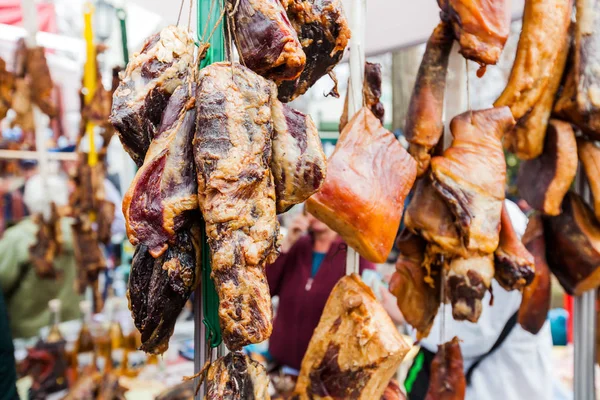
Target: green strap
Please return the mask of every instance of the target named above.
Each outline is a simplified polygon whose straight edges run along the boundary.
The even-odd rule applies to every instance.
[[[404,383],[407,394],[410,394],[412,390],[414,384],[420,371],[421,371],[424,365],[424,359],[425,357],[423,352],[419,352],[413,364],[408,372],[407,376]]]
[[[122,8],[116,9],[117,17],[120,21],[120,25],[122,45],[123,57],[125,65],[127,65],[129,61],[128,46],[127,32],[126,23],[127,16],[126,11]]]
[[[222,339],[219,323],[219,318],[218,313],[219,301],[213,281],[211,277],[211,264],[210,249],[207,243],[206,231],[204,222],[203,220],[201,228],[202,234],[202,302],[204,316],[203,323],[206,327],[206,340],[212,348],[220,346]],[[206,30],[208,36],[219,19],[223,7],[222,0],[198,0],[197,9],[197,32],[198,42],[200,42],[202,33]],[[221,21],[219,26],[215,31],[209,42],[210,46],[205,57],[200,66],[202,68],[215,62],[223,61],[225,58],[223,25]],[[215,5],[211,11],[211,2],[219,3],[219,7]]]

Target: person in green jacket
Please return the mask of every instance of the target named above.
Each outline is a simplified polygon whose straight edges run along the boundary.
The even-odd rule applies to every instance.
[[[0,289],[4,294],[10,324],[10,328],[13,338],[28,338],[38,335],[41,328],[49,324],[51,315],[48,306],[49,301],[56,298],[61,300],[61,320],[68,320],[79,318],[79,305],[80,297],[75,290],[76,268],[71,228],[72,220],[68,218],[61,218],[61,226],[63,238],[62,252],[55,258],[53,265],[58,274],[57,279],[43,279],[38,276],[30,260],[30,247],[36,243],[37,224],[28,216],[6,231],[0,242]],[[50,203],[54,202],[58,207],[68,204],[68,181],[60,176],[49,176],[44,183],[40,175],[36,175],[27,182],[24,194],[24,201],[32,215],[41,214],[48,217],[50,213]]]

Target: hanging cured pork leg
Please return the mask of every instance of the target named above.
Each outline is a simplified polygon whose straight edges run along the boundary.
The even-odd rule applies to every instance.
[[[385,111],[383,105],[380,100],[382,93],[382,79],[381,64],[366,62],[364,71],[363,92],[363,97],[364,103],[383,124]],[[345,98],[343,113],[340,119],[339,131],[342,132],[348,121],[348,107],[349,109],[348,99],[350,92],[349,90]],[[348,85],[348,89],[350,89],[350,85]]]
[[[600,222],[600,149],[593,142],[580,139],[578,139],[577,145],[579,158],[583,166],[593,198],[594,212],[596,217]]]
[[[431,376],[428,391],[424,400],[464,400],[466,389],[466,381],[463,368],[463,360],[458,338],[454,337],[451,341],[438,346],[438,351],[431,364]]]
[[[270,396],[268,391],[269,381],[265,368],[259,363],[251,359],[243,353],[232,352],[215,361],[208,370],[206,375],[207,389],[205,400],[270,400]]]
[[[140,53],[135,53],[128,64],[123,78],[114,94],[110,120],[117,131],[124,147],[138,167],[142,165],[147,151],[161,121],[163,111],[171,95],[184,80],[190,70],[194,56],[194,43],[188,31],[174,26],[170,26],[147,39]]]
[[[141,244],[147,246],[153,257],[158,257],[166,251],[169,243],[173,242],[177,231],[186,221],[189,213],[198,208],[197,185],[191,143],[194,133],[196,113],[194,94],[195,86],[190,75],[186,82],[177,89],[171,97],[164,111],[162,120],[157,134],[150,145],[143,164],[137,172],[123,201],[123,210],[126,221],[128,237],[131,243],[135,245]]]
[[[53,99],[53,90],[54,86],[52,80],[45,55],[45,49],[42,47],[35,47],[27,50],[26,66],[27,74],[30,76],[32,100],[41,110],[51,118],[57,116],[57,109]]]
[[[491,287],[491,281],[494,276],[494,264],[492,255],[486,255],[482,256],[472,256],[468,258],[455,258],[451,260],[447,274],[446,283],[446,298],[452,303],[452,313],[455,320],[467,320],[471,322],[477,322],[482,312],[482,300],[486,292]]]
[[[384,262],[391,249],[400,224],[404,201],[414,182],[416,174],[416,163],[403,148],[391,132],[387,131],[368,108],[363,107],[350,121],[342,133],[335,150],[328,162],[325,182],[319,191],[307,200],[307,210],[341,235],[345,241],[365,258],[373,262]]]
[[[520,195],[524,198],[531,207],[542,212],[547,215],[558,215],[561,211],[560,207],[563,199],[575,177],[578,165],[575,135],[570,124],[557,120],[551,120],[546,134],[543,153],[537,158],[523,162],[520,167],[517,182]]]
[[[235,40],[241,59],[246,66],[261,75],[276,82],[296,79],[304,69],[306,58],[296,32],[290,22],[280,1],[276,0],[227,0],[228,14],[233,15],[229,20],[232,25]]]
[[[303,360],[295,391],[299,400],[320,399],[348,399],[365,400],[380,399],[391,378],[409,349],[385,310],[378,302],[371,289],[363,283],[357,275],[351,275],[341,278],[331,292],[318,325],[314,332]]]
[[[435,29],[429,39],[426,48],[418,73],[411,97],[406,121],[405,136],[409,143],[409,153],[417,160],[418,176],[423,175],[429,166],[432,151],[438,143],[444,131],[443,120],[444,97],[449,56],[453,41],[450,24],[441,22]]]
[[[237,350],[246,344],[262,342],[270,336],[272,313],[269,289],[265,274],[265,265],[274,261],[278,253],[279,225],[276,216],[275,189],[270,169],[272,128],[271,109],[276,92],[275,85],[239,64],[217,63],[201,69],[197,82],[197,130],[193,144],[198,180],[198,194],[200,207],[206,223],[206,232],[212,255],[212,274],[219,297],[219,317],[224,340],[230,350]]]
[[[332,71],[335,65],[341,60],[351,34],[348,24],[343,11],[341,0],[283,0],[282,2],[292,25],[296,31],[306,57],[306,65],[299,78],[293,80],[280,82],[278,91],[279,99],[283,102],[288,102],[305,93],[318,79]]]
[[[272,159],[270,165],[275,184],[277,203],[277,213],[283,213],[296,204],[302,203],[320,188],[325,178],[327,165],[326,157],[323,151],[318,131],[311,117],[293,109],[277,100],[273,100],[272,113],[274,132],[272,147]]]

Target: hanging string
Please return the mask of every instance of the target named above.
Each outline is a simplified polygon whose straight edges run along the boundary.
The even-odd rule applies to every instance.
[[[181,2],[178,15],[177,21],[176,25],[179,26],[180,21],[185,0],[181,0]],[[193,0],[189,0],[191,1]]]

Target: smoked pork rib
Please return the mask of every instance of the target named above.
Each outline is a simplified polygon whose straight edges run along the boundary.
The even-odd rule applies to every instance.
[[[207,392],[205,400],[270,400],[269,390],[268,392],[269,380],[265,368],[258,362],[251,359],[243,353],[232,352],[218,359],[209,367],[206,377]]]
[[[400,224],[404,201],[414,182],[416,174],[416,163],[403,148],[391,132],[387,131],[368,108],[363,107],[350,121],[340,136],[336,149],[328,161],[326,179],[321,189],[306,201],[307,210],[334,230],[363,257],[371,261],[380,263],[385,261],[391,249]]]
[[[364,400],[380,399],[391,378],[409,349],[385,310],[376,299],[371,289],[361,281],[357,275],[353,274],[341,278],[331,292],[318,325],[314,332],[303,360],[295,391],[297,398],[301,400],[349,399]]]
[[[140,53],[135,53],[128,64],[123,77],[113,96],[113,102],[110,120],[117,131],[124,147],[138,167],[142,165],[147,151],[161,121],[163,111],[171,95],[184,80],[190,70],[194,57],[194,43],[188,31],[180,27],[170,26],[157,33],[147,39]]]
[[[531,207],[547,215],[558,215],[561,211],[560,206],[565,195],[568,191],[576,175],[578,162],[577,151],[577,145],[574,132],[570,124],[557,120],[550,120],[544,143],[543,153],[535,159],[524,161],[520,167],[517,180],[517,184],[520,194]]]
[[[142,342],[141,350],[155,354],[162,354],[167,350],[169,339],[173,332],[176,320],[182,309],[199,282],[201,261],[200,254],[200,233],[197,227],[181,229],[177,234],[175,241],[162,256],[155,259],[150,253],[148,247],[141,245],[136,248],[133,260],[128,293],[129,305],[136,328],[140,331]]]
[[[277,203],[277,213],[283,213],[296,204],[302,203],[319,189],[324,181],[327,168],[327,160],[322,148],[318,130],[310,116],[295,110],[275,99],[272,105],[272,115],[274,131],[272,146],[272,159],[270,165],[275,184]]]
[[[277,93],[274,84],[237,63],[216,63],[201,69],[197,82],[197,129],[193,144],[194,154],[197,171],[199,204],[206,223],[206,231],[212,259],[212,274],[219,297],[219,317],[224,340],[230,350],[237,350],[246,344],[263,342],[272,332],[272,313],[269,289],[265,274],[265,265],[274,261],[278,254],[279,225],[276,216],[276,204],[275,189],[270,169],[273,128],[271,121],[271,107]]]
[[[525,246],[529,252],[533,255],[535,262],[535,276],[532,283],[523,290],[523,295],[518,314],[518,322],[525,330],[533,334],[537,334],[545,323],[550,306],[551,296],[551,278],[546,259],[546,248],[544,236],[543,223],[540,215],[535,215],[530,217],[525,234],[522,239]]]
[[[506,88],[493,105],[497,107],[509,106],[515,119],[519,120],[538,103],[549,82],[550,77],[555,73],[556,60],[559,55],[569,28],[571,18],[572,0],[529,0],[524,3],[523,25],[520,37],[516,56]]]
[[[14,88],[14,78],[13,74],[6,69],[6,64],[4,60],[0,57],[0,120],[4,119],[7,113],[11,106],[12,99]]]
[[[377,63],[366,62],[365,64],[363,86],[363,97],[364,103],[383,124],[385,111],[383,105],[380,100],[382,93],[382,78],[381,65]],[[341,133],[348,122],[348,92],[345,98],[344,108],[340,120],[339,130]],[[350,85],[348,85],[348,89],[350,89]]]
[[[460,45],[460,53],[466,58],[474,61],[483,66],[490,64],[496,64],[502,52],[510,31],[510,0],[438,0],[442,13],[442,19],[450,21],[457,39]]]
[[[443,119],[444,97],[449,56],[453,41],[451,29],[449,23],[440,22],[429,38],[423,58],[421,62],[411,97],[405,127],[405,136],[409,143],[409,152],[417,162],[418,170],[418,176],[422,176],[429,167],[432,151],[438,143],[444,131]]]
[[[227,4],[236,44],[244,65],[266,78],[278,82],[285,80],[292,80],[298,78],[306,63],[306,57],[297,35],[288,18],[282,4],[279,0],[228,0]]]
[[[460,343],[459,337],[455,337],[450,341],[439,346],[431,365],[431,375],[428,389],[425,400],[464,400],[466,389],[466,381],[463,368],[463,359],[459,343]]]
[[[144,163],[138,170],[123,200],[123,208],[129,240],[134,245],[142,244],[148,247],[153,257],[158,257],[166,251],[168,244],[174,240],[177,231],[186,221],[189,213],[198,208],[196,177],[191,143],[195,130],[196,109],[195,104],[195,86],[190,75],[187,81],[176,89],[165,108],[158,132],[150,144]]]
[[[306,57],[306,65],[300,76],[294,80],[283,81],[278,85],[279,89],[278,93],[279,99],[283,102],[288,102],[305,93],[318,79],[332,71],[335,65],[341,60],[351,34],[342,6],[342,0],[282,0],[290,21],[296,31]]]
[[[506,165],[501,140],[502,136],[513,127],[515,122],[508,107],[465,112],[452,120],[450,126],[454,139],[450,147],[444,151],[443,156],[434,157],[431,161],[433,186],[445,201],[456,218],[456,222],[464,244],[469,251],[490,254],[494,252],[498,246],[501,208],[505,195],[504,189],[506,172]]]
[[[502,287],[507,290],[521,290],[532,282],[535,274],[534,257],[530,254],[521,241],[514,229],[507,209],[505,203],[502,208],[501,219],[501,225],[499,246],[494,254],[495,262],[494,266],[495,270],[495,278]]]
[[[578,155],[585,172],[593,198],[594,212],[596,217],[600,222],[600,149],[593,142],[580,139],[577,142]]]
[[[550,269],[558,279],[566,292],[572,295],[580,295],[585,292],[597,288],[600,284],[600,225],[589,206],[577,194],[570,192],[564,198],[562,206],[562,213],[557,216],[544,218],[544,231],[547,248],[547,259]]]

